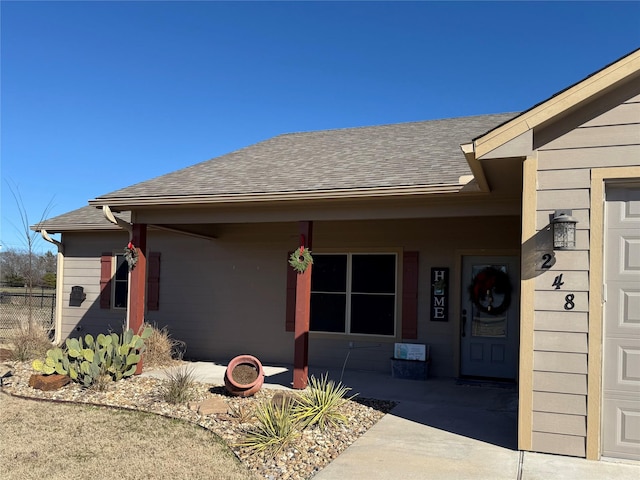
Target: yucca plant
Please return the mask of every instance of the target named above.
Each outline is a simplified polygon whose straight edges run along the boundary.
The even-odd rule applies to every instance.
[[[184,403],[191,399],[192,395],[192,390],[195,381],[193,369],[189,367],[184,367],[173,371],[169,370],[165,372],[167,379],[164,385],[164,389],[162,393],[163,399],[167,402],[173,404],[179,404]]]
[[[256,406],[255,413],[258,423],[251,431],[246,434],[243,442],[236,446],[247,447],[255,453],[266,453],[275,457],[280,452],[297,438],[299,434],[298,426],[292,414],[291,405],[286,403],[278,405],[274,404],[271,400],[264,400]]]
[[[237,419],[241,423],[248,423],[252,419],[254,415],[254,411],[249,406],[243,405],[232,406],[229,408],[230,415]]]
[[[295,419],[301,423],[304,428],[315,425],[322,430],[330,426],[335,426],[341,423],[346,423],[347,419],[340,411],[340,407],[347,401],[353,398],[355,395],[345,399],[346,394],[352,389],[345,386],[340,382],[336,383],[332,380],[328,380],[328,374],[324,374],[318,379],[312,375],[309,380],[309,387],[300,394],[293,408],[293,415]]]

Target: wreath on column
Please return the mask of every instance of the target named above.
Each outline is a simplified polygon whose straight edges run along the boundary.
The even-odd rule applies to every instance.
[[[138,254],[136,249],[132,242],[129,242],[127,246],[124,251],[124,257],[128,264],[129,271],[132,271],[135,267],[137,263],[138,259]]]
[[[505,312],[509,308],[511,301],[512,286],[509,278],[506,272],[498,268],[492,267],[487,267],[476,275],[469,288],[469,292],[473,303],[478,310],[489,315],[499,315]],[[496,297],[502,297],[501,303],[495,304]]]
[[[289,259],[289,263],[294,270],[299,273],[304,273],[309,266],[314,263],[309,249],[305,249],[303,245],[296,250],[296,251],[292,253]]]

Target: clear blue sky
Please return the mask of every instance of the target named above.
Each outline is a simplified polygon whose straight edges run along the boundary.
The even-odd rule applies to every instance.
[[[3,249],[25,247],[20,218],[9,185],[20,193],[31,224],[36,223],[50,203],[49,218],[83,206],[93,197],[229,152],[282,133],[380,124],[525,110],[640,46],[640,2],[92,2],[0,2],[1,25],[1,218],[0,241]],[[38,251],[51,249],[51,245],[40,240]]]

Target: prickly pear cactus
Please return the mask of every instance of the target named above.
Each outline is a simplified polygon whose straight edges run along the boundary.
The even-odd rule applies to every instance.
[[[72,380],[81,384],[85,387],[89,387],[98,380],[100,376],[107,374],[117,381],[130,376],[134,374],[141,359],[141,355],[144,350],[144,340],[152,334],[153,328],[147,327],[138,335],[130,329],[120,335],[113,333],[106,335],[100,334],[95,338],[88,334],[83,338],[70,338],[65,341],[65,348],[56,348],[48,350],[45,360],[36,360],[31,364],[34,370],[47,374],[57,373],[69,376]]]

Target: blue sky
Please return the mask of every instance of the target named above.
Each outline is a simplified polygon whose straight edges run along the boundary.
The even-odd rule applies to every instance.
[[[36,223],[49,205],[48,218],[84,206],[90,198],[203,161],[283,133],[382,124],[524,110],[585,77],[640,46],[640,2],[93,2],[16,2],[1,0],[1,152],[0,243],[3,249],[26,247],[19,213],[9,187],[21,195],[30,223]],[[53,248],[41,240],[36,247],[39,252]]]

